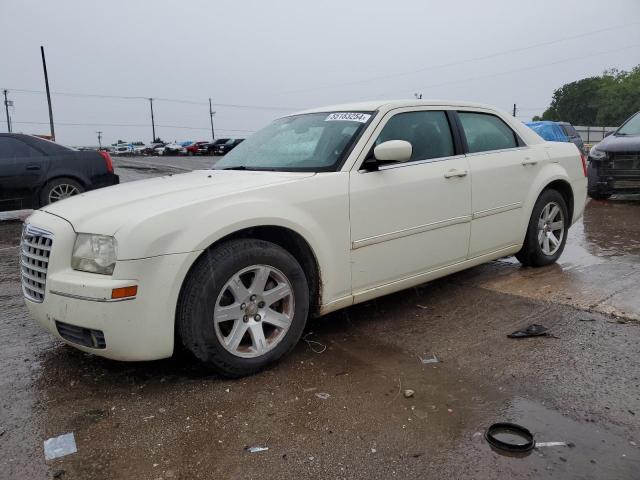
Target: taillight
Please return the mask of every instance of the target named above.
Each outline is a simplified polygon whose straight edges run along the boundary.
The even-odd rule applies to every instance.
[[[114,172],[112,160],[108,152],[104,151],[100,151],[98,152],[104,159],[107,167],[107,171],[110,173]]]
[[[587,170],[586,157],[582,152],[580,155],[582,164],[584,177],[587,177],[588,175]]]

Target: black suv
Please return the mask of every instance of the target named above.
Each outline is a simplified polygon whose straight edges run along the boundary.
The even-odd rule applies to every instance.
[[[226,142],[216,145],[213,150],[213,155],[225,155],[234,148],[238,145],[244,141],[244,139],[228,139]]]
[[[616,130],[610,133],[599,143],[590,149],[589,156],[588,179],[588,195],[595,199],[607,199],[613,194],[635,194],[640,193],[640,111],[627,120]]]
[[[120,178],[114,174],[111,158],[107,152],[89,151],[78,151],[47,140],[29,135],[5,133],[0,135],[0,211],[36,208],[90,190],[117,184]]]

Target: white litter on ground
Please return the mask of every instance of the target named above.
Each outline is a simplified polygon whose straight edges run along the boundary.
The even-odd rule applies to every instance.
[[[72,433],[67,433],[44,441],[44,447],[45,459],[49,460],[65,456],[71,454],[76,453],[77,449],[74,434]]]

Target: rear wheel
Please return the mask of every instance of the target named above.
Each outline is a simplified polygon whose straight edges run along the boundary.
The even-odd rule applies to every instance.
[[[551,189],[543,191],[534,206],[522,249],[516,254],[516,258],[524,265],[536,267],[548,265],[555,262],[563,252],[566,243],[568,229],[570,225],[567,206],[563,196],[556,190]]]
[[[178,332],[184,346],[199,360],[222,375],[229,377],[239,377],[255,373],[276,361],[290,350],[299,340],[306,322],[309,306],[309,295],[308,284],[304,271],[292,255],[277,245],[266,241],[250,239],[241,239],[228,242],[212,249],[197,261],[185,282],[178,307]]]
[[[63,177],[54,179],[47,183],[41,192],[40,197],[41,206],[47,205],[63,199],[83,193],[85,189],[79,182],[70,178]]]

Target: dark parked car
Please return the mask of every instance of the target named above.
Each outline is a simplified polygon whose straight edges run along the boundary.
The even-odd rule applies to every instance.
[[[119,177],[114,174],[111,158],[107,152],[87,151],[78,151],[58,144],[54,142],[29,135],[2,133],[0,137],[0,211],[41,207],[50,203],[90,190],[113,185],[119,183]]]
[[[210,155],[214,155],[215,151],[218,146],[227,142],[231,139],[227,138],[221,138],[213,141],[214,142],[209,143],[207,148],[208,150],[208,154]]]
[[[529,122],[525,124],[533,130],[544,139],[548,141],[569,142],[574,143],[582,154],[586,154],[583,140],[572,125],[566,122],[544,121],[539,121],[535,122]]]
[[[229,139],[224,143],[222,143],[214,147],[214,155],[224,155],[230,151],[238,145],[244,141],[244,139]]]
[[[588,178],[588,195],[595,199],[605,199],[616,193],[629,194],[635,194],[640,193],[640,111],[627,120],[616,130],[608,135],[599,143],[591,148],[589,155]]]

